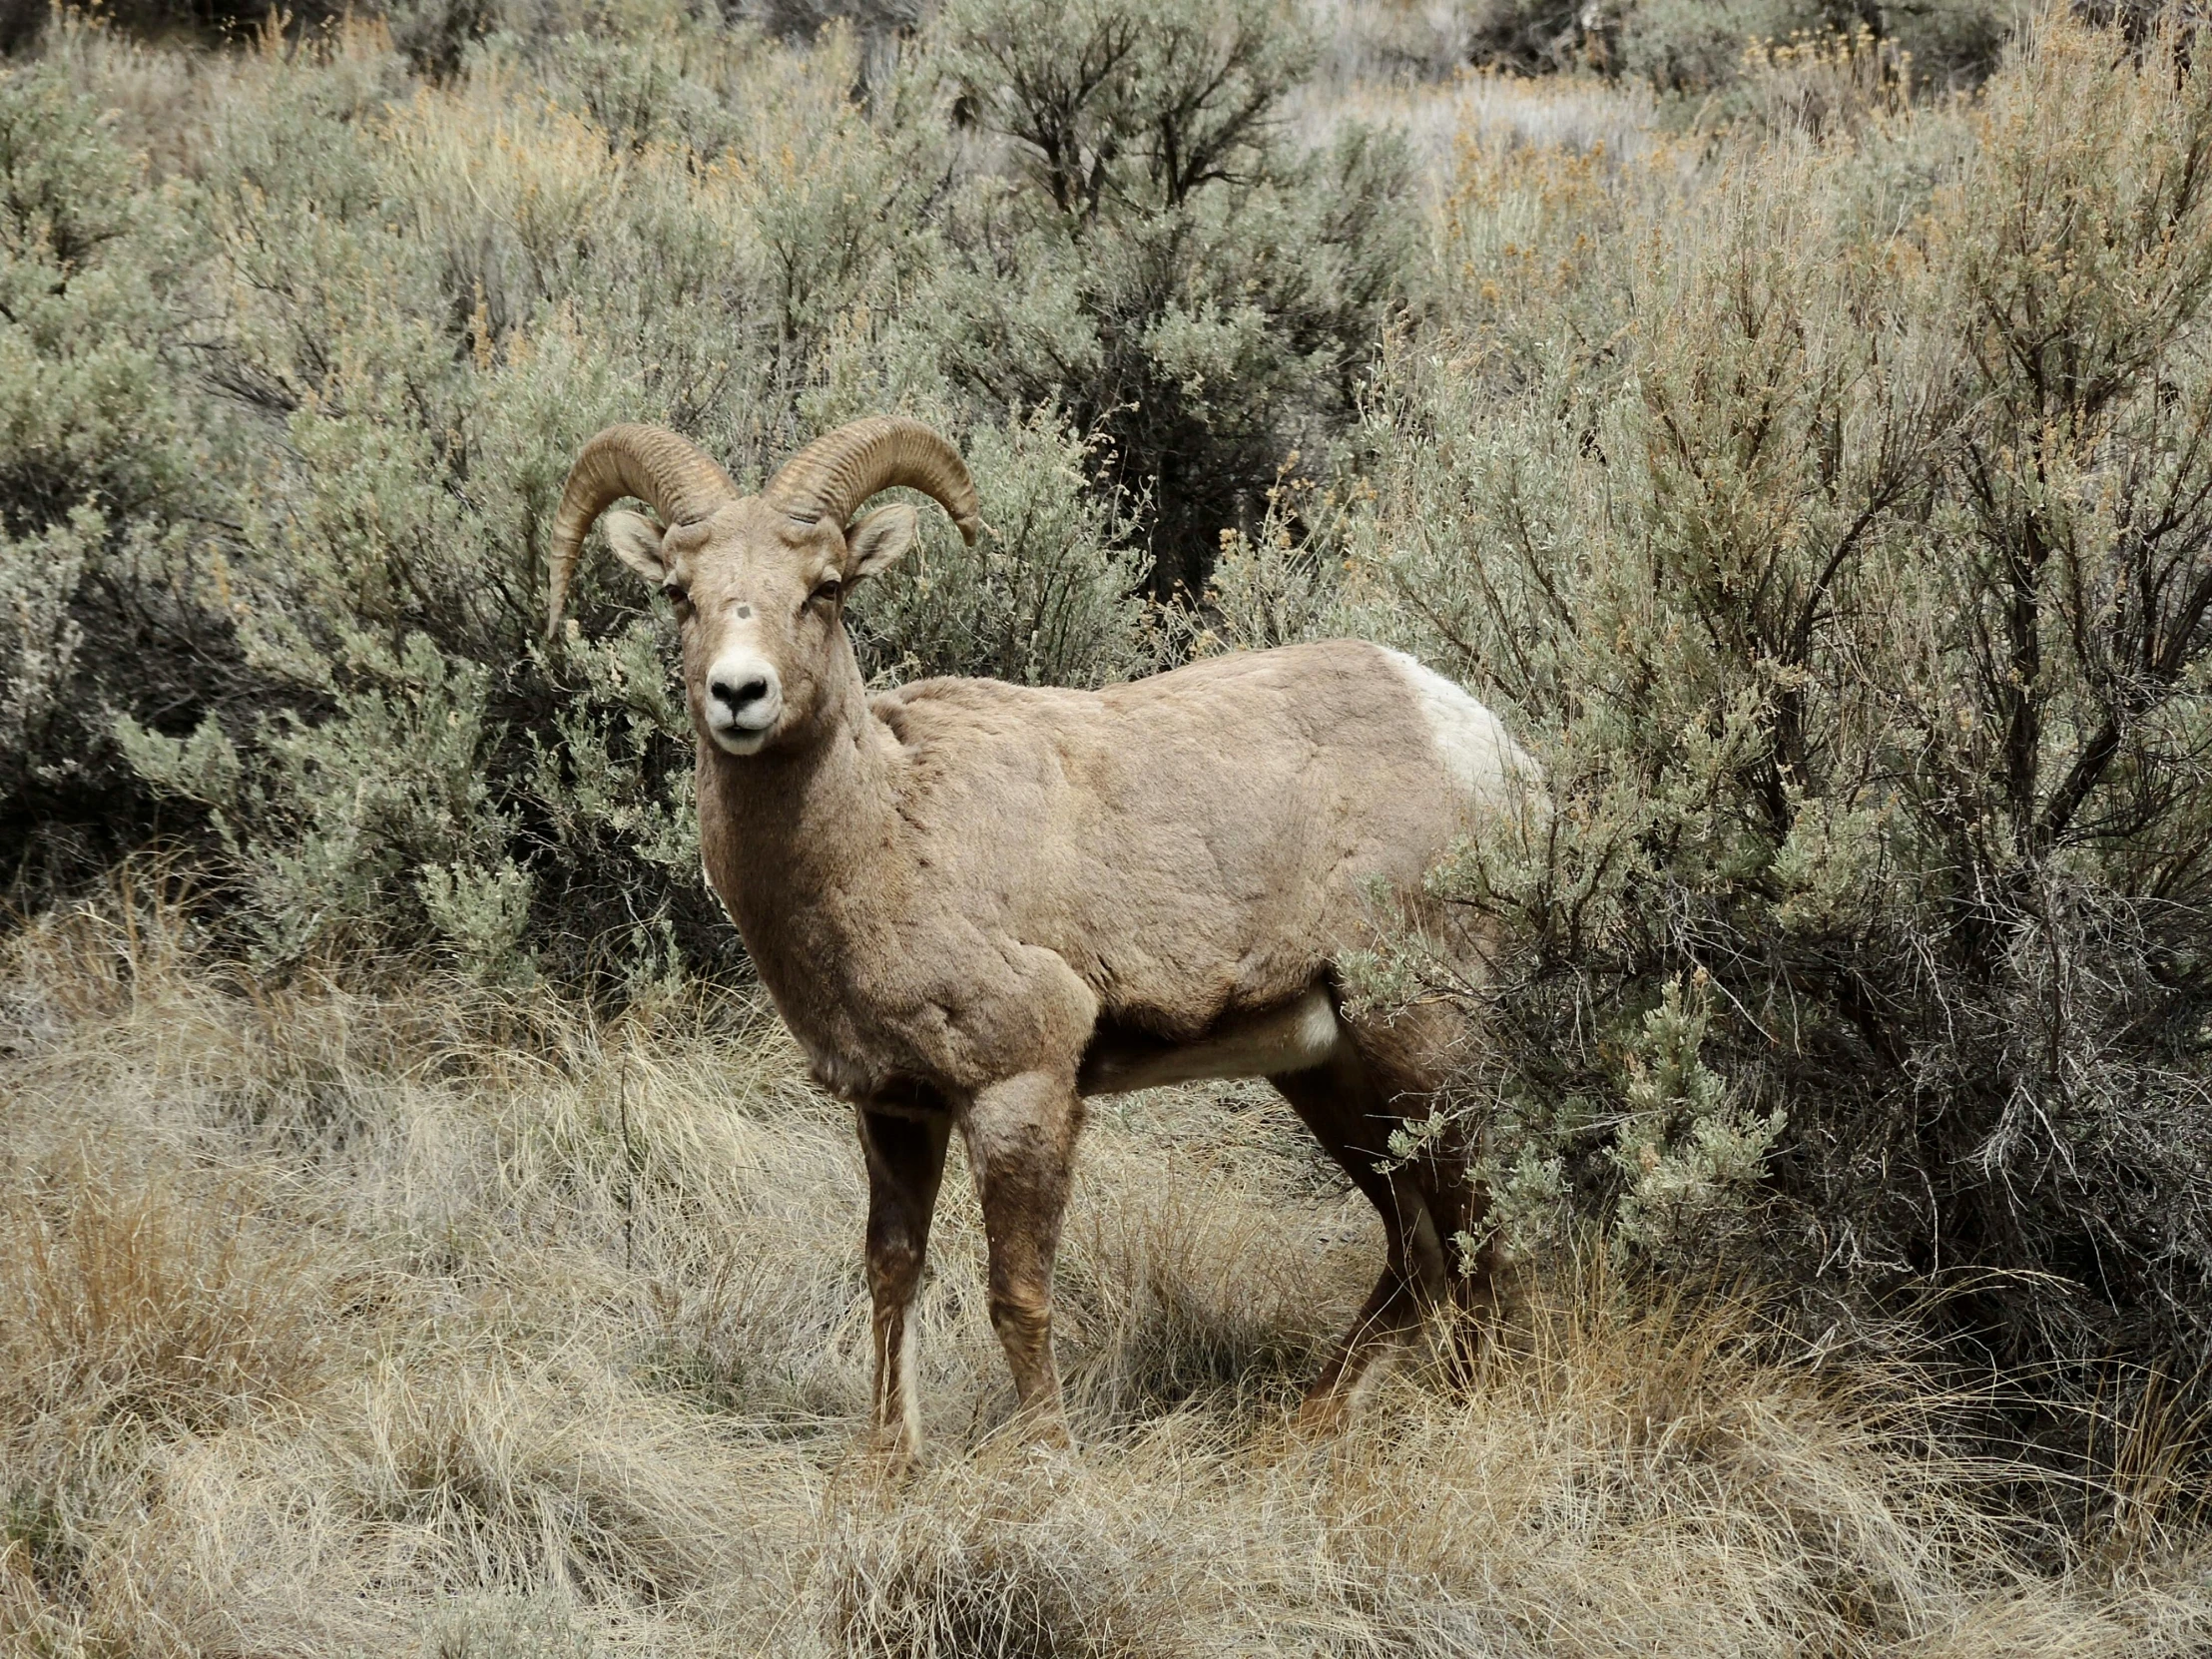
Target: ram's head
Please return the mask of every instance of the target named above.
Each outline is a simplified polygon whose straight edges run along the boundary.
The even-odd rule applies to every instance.
[[[575,564],[588,530],[604,514],[608,542],[624,563],[671,599],[680,623],[686,689],[697,730],[726,755],[748,756],[781,746],[813,723],[843,644],[841,605],[854,582],[897,561],[913,543],[918,522],[912,506],[889,505],[848,524],[854,509],[883,489],[904,485],[926,493],[942,505],[971,545],[980,529],[974,486],[956,449],[928,427],[909,418],[879,417],[854,422],[819,438],[790,459],[757,497],[744,495],[720,466],[692,440],[663,427],[620,424],[589,441],[571,471],[556,518],[552,548],[550,626],[558,630]],[[645,502],[656,516],[606,509],[625,496]]]

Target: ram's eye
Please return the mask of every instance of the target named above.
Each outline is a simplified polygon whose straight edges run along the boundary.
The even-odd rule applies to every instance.
[[[843,584],[838,578],[830,578],[819,584],[810,597],[811,601],[829,604],[833,603],[841,596]]]
[[[663,585],[661,590],[663,597],[674,606],[683,607],[690,603],[689,589],[680,583],[671,582]]]

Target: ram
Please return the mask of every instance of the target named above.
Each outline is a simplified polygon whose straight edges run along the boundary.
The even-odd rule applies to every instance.
[[[974,484],[954,447],[920,422],[873,417],[829,433],[799,452],[753,497],[691,441],[666,429],[626,424],[599,433],[576,460],[555,520],[551,580],[555,628],[586,532],[602,517],[616,555],[674,602],[697,751],[697,798],[706,872],[821,1083],[855,1106],[870,1192],[865,1245],[874,1339],[873,1434],[894,1462],[918,1445],[913,1309],[949,1135],[962,1133],[986,1225],[990,1316],[1010,1364],[1027,1432],[1054,1442],[1067,1437],[1051,1336],[1053,1262],[1085,1096],[1208,1077],[1266,1076],[1380,1212],[1387,1244],[1381,1279],[1307,1398],[1307,1421],[1331,1419],[1375,1358],[1434,1307],[1484,1298],[1490,1260],[1458,1261],[1454,1238],[1480,1234],[1486,1201],[1461,1140],[1443,1136],[1411,1160],[1384,1156],[1392,1128],[1422,1117],[1478,1033],[1441,1003],[1354,1019],[1341,1009],[1334,963],[1410,920],[1479,974],[1485,939],[1421,903],[1422,876],[1460,835],[1527,834],[1542,803],[1539,770],[1479,703],[1406,657],[1361,642],[1316,643],[1217,658],[1097,693],[936,678],[870,696],[841,621],[846,594],[914,543],[916,509],[893,504],[847,523],[863,501],[895,485],[932,496],[972,544],[980,528]],[[649,503],[659,519],[607,508],[625,496]]]

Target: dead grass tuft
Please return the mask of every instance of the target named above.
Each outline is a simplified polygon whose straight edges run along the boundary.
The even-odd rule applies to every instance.
[[[304,1395],[318,1375],[317,1270],[305,1251],[273,1247],[253,1220],[257,1207],[250,1186],[236,1179],[199,1186],[180,1175],[116,1183],[101,1173],[97,1148],[87,1148],[76,1162],[26,1191],[11,1193],[0,1210],[0,1408],[15,1422],[59,1415],[80,1426],[133,1418],[171,1430],[199,1431]]]
[[[827,1609],[830,1635],[841,1652],[887,1659],[952,1659],[979,1654],[1026,1659],[1115,1659],[1191,1652],[1184,1620],[1189,1585],[1177,1581],[1177,1551],[1160,1549],[1154,1527],[1074,1462],[1006,1449],[972,1464],[942,1466],[880,1510],[863,1501],[837,1514],[813,1582]]]

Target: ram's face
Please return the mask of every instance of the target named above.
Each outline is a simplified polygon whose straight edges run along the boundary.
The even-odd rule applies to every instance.
[[[674,608],[681,634],[683,672],[692,716],[699,732],[725,754],[743,758],[790,745],[820,716],[841,641],[843,599],[853,583],[898,559],[914,541],[916,514],[903,504],[873,512],[847,530],[830,519],[808,520],[751,496],[724,504],[701,521],[667,528],[633,512],[609,512],[602,521],[610,544],[625,564],[658,587]]]
[[[916,539],[917,514],[909,505],[890,505],[847,524],[856,508],[887,488],[913,488],[939,503],[971,546],[983,529],[975,487],[957,451],[942,435],[906,416],[877,416],[849,422],[808,444],[779,468],[757,496],[744,496],[721,465],[691,439],[665,427],[628,423],[606,427],[586,443],[571,469],[554,516],[548,554],[548,629],[560,634],[568,592],[589,530],[603,521],[609,543],[626,565],[669,597],[679,621],[688,698],[697,729],[722,755],[748,757],[797,746],[818,735],[834,687],[857,682],[842,624],[843,600],[854,583],[900,558]],[[648,504],[656,516],[606,509],[625,497]]]

